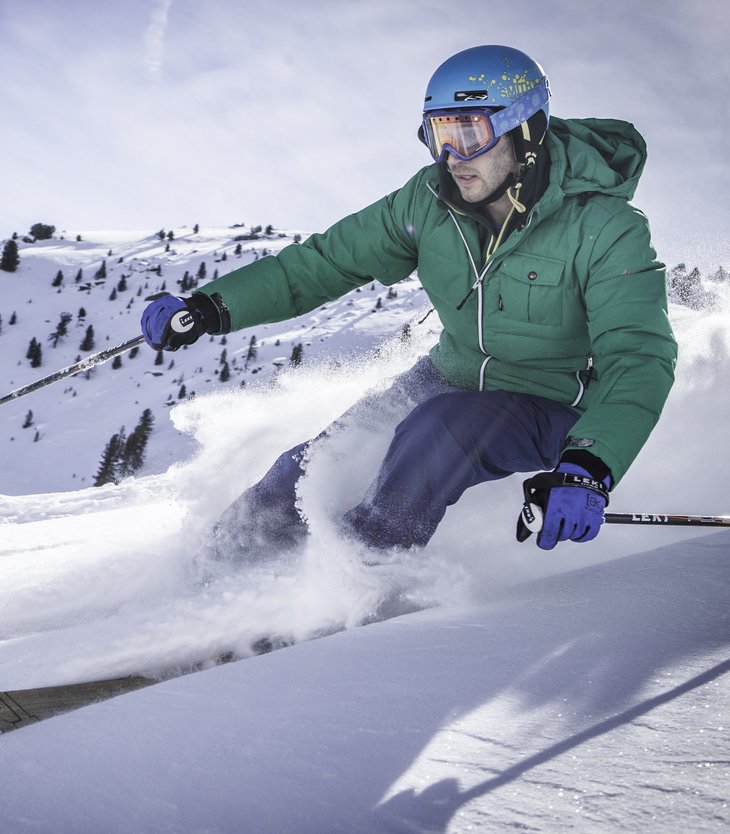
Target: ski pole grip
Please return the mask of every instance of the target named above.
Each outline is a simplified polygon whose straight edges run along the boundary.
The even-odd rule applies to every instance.
[[[522,508],[518,521],[517,530],[517,539],[520,543],[526,540],[534,533],[539,533],[543,526],[544,514],[542,508],[533,502],[525,501]]]

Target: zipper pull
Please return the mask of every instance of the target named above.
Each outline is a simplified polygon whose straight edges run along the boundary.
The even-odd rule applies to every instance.
[[[498,309],[501,313],[504,309],[503,299],[500,293],[498,304]]]

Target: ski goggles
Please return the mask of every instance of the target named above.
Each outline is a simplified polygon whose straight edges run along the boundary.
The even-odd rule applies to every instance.
[[[424,115],[423,123],[424,135],[428,149],[435,161],[442,162],[448,152],[462,160],[469,160],[491,149],[500,140],[494,129],[490,118],[494,111],[472,108],[464,111],[454,110],[431,111]]]
[[[548,78],[544,76],[533,88],[525,92],[507,107],[499,109],[477,107],[444,109],[425,112],[423,116],[424,139],[435,162],[442,162],[448,152],[462,160],[469,160],[493,148],[499,140],[500,136],[516,128],[539,110],[545,108],[550,97]]]

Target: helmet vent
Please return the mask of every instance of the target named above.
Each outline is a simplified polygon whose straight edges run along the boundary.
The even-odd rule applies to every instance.
[[[483,90],[476,90],[456,91],[454,94],[454,101],[458,102],[467,101],[481,101],[488,100],[489,96],[488,91]]]

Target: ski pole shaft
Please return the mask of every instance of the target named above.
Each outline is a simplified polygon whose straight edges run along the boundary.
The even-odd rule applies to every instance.
[[[695,515],[661,514],[615,513],[606,513],[604,517],[606,523],[617,524],[628,524],[674,526],[702,526],[723,527],[730,526],[730,516],[707,516]]]
[[[730,527],[730,516],[712,516],[669,514],[626,513],[604,513],[604,521],[608,524],[631,524],[663,526],[693,526],[716,527]],[[533,533],[539,533],[542,529],[544,517],[543,509],[537,504],[530,502],[525,502],[518,524],[518,541],[524,541]]]
[[[49,375],[0,397],[0,405],[14,400],[67,377],[86,371],[136,347],[141,345],[146,341],[141,335],[122,344],[112,347],[91,355],[65,368],[60,369]]]

